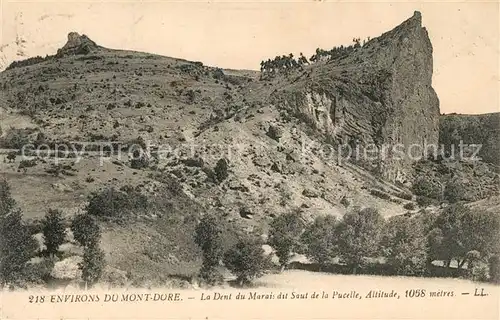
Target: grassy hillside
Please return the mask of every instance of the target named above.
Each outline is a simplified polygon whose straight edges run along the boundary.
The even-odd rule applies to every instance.
[[[270,220],[279,215],[298,208],[309,221],[320,215],[342,216],[354,206],[377,208],[385,218],[416,210],[410,188],[413,181],[396,184],[380,175],[370,163],[339,161],[332,133],[321,126],[323,119],[335,118],[335,110],[323,109],[338,91],[346,97],[342,102],[349,114],[335,130],[348,132],[342,137],[348,142],[356,137],[392,139],[385,123],[394,117],[376,118],[387,105],[395,112],[383,79],[399,82],[374,68],[366,84],[361,77],[371,66],[363,60],[376,56],[381,68],[394,48],[381,40],[372,40],[365,51],[352,47],[345,52],[358,53],[295,68],[274,77],[261,77],[262,73],[244,70],[226,70],[205,66],[201,63],[137,52],[107,49],[76,37],[85,42],[75,47],[71,42],[53,56],[14,64],[0,74],[1,148],[5,159],[0,165],[0,176],[8,180],[15,198],[27,219],[36,222],[51,208],[61,209],[67,221],[85,209],[91,195],[114,187],[127,199],[130,190],[140,194],[147,206],[128,208],[127,214],[115,209],[113,219],[102,218],[103,235],[102,244],[109,267],[135,283],[164,283],[169,276],[191,276],[197,272],[201,262],[200,252],[193,240],[194,227],[202,214],[215,213],[227,223],[224,238],[225,245],[232,244],[239,233],[266,238]],[[128,153],[130,145],[148,141],[159,149],[144,167],[134,165]],[[59,145],[69,149],[73,153],[48,156],[32,151],[29,158],[7,156],[28,144],[46,151]],[[477,200],[488,196],[495,177],[480,165],[476,169],[467,167],[465,179],[479,172],[488,177],[485,187],[488,192],[466,200]],[[310,89],[323,91],[327,98],[312,102],[303,99]],[[217,179],[217,164],[224,159],[228,162],[227,178]],[[104,158],[99,152],[102,145],[113,148]],[[450,130],[446,118],[442,125],[443,139]],[[400,94],[412,86],[410,80],[394,94]],[[431,165],[424,169],[438,173],[442,167]],[[482,133],[487,144],[493,149],[493,139]],[[431,109],[428,116],[430,131],[434,121]],[[477,121],[493,129],[492,120]],[[398,39],[401,29],[387,35]],[[397,120],[410,119],[406,113]],[[431,91],[428,98],[437,101]],[[484,159],[493,155],[486,151]]]

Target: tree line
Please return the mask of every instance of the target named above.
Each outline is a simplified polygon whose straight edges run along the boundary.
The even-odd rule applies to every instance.
[[[285,269],[294,253],[305,254],[320,270],[329,270],[331,266],[343,267],[353,274],[360,273],[415,276],[459,276],[479,281],[500,282],[500,251],[497,245],[500,241],[500,219],[498,215],[471,209],[459,203],[449,206],[440,213],[436,214],[423,210],[415,216],[400,215],[385,220],[377,210],[372,208],[354,208],[339,220],[334,216],[318,216],[311,222],[307,222],[298,210],[277,216],[271,223],[267,242],[274,250],[282,269]],[[223,223],[211,214],[201,219],[196,230],[196,241],[203,251],[203,266],[200,273],[200,278],[213,285],[221,282],[221,275],[217,272],[220,262],[236,276],[239,284],[249,283],[271,267],[269,256],[264,256],[262,246],[265,242],[246,236],[242,237],[234,246],[224,253],[221,237]],[[432,264],[437,260],[444,265],[440,268]]]
[[[362,44],[360,38],[353,38],[353,45],[334,47],[332,49],[328,50],[317,48],[314,54],[308,59],[304,56],[302,52],[300,53],[298,58],[295,60],[293,53],[286,55],[277,56],[273,59],[262,60],[260,64],[261,79],[272,78],[280,74],[289,74],[292,70],[303,69],[304,66],[321,61],[329,61],[341,58],[346,56],[363,46],[367,42],[364,40]]]

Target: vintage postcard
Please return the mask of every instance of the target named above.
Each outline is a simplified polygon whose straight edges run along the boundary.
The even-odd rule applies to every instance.
[[[252,1],[0,0],[0,320],[85,319],[500,319],[500,203],[499,2],[495,1],[430,2],[328,1]]]

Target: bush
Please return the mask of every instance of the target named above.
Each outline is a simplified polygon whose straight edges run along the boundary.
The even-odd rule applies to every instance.
[[[98,217],[117,218],[123,217],[128,214],[132,214],[147,210],[150,206],[146,196],[141,194],[141,193],[130,188],[125,191],[120,191],[113,188],[109,188],[91,195],[87,209],[88,214]]]
[[[404,209],[411,210],[415,210],[416,208],[415,204],[411,202],[406,203],[403,207]]]
[[[390,195],[384,192],[377,189],[371,189],[370,192],[370,194],[376,197],[386,200],[391,200],[391,199]]]
[[[218,68],[216,68],[212,73],[212,77],[217,80],[224,80],[225,76],[225,75],[222,69]]]
[[[396,196],[402,199],[410,201],[413,199],[413,195],[411,193],[405,192],[401,192],[396,195]]]
[[[465,189],[461,183],[457,181],[451,181],[446,184],[444,191],[444,199],[448,201],[450,203],[455,203],[461,200],[464,200],[466,194],[466,190]]]
[[[37,165],[37,161],[36,159],[33,159],[29,160],[21,160],[21,161],[18,167],[18,170],[28,168],[33,167]]]
[[[25,146],[31,143],[30,135],[32,130],[26,129],[19,129],[11,128],[6,132],[5,136],[0,139],[0,147],[8,149],[21,149]]]
[[[283,134],[283,132],[281,128],[275,125],[270,125],[268,129],[267,134],[270,138],[278,142],[280,142],[279,141]]]
[[[130,167],[134,169],[141,169],[146,168],[150,165],[150,161],[149,157],[144,151],[138,150],[134,150],[134,151],[130,160]]]
[[[241,240],[224,254],[224,264],[237,278],[239,285],[249,284],[254,279],[262,275],[265,269],[267,269],[269,265],[269,260],[266,256],[261,243],[253,239],[247,238]]]
[[[432,179],[428,177],[420,177],[413,185],[413,189],[414,193],[418,196],[425,197],[438,200],[442,200],[442,187],[440,182]]]
[[[24,280],[30,284],[35,284],[33,285],[42,284],[49,282],[51,278],[51,273],[53,269],[55,263],[53,259],[47,259],[47,258],[39,263],[28,263],[24,272]]]
[[[222,158],[217,163],[214,169],[214,170],[217,180],[219,183],[225,180],[228,176],[229,175],[228,170],[228,162],[227,160]]]
[[[423,208],[425,208],[435,203],[435,200],[431,198],[423,196],[417,196],[416,201],[419,206]]]

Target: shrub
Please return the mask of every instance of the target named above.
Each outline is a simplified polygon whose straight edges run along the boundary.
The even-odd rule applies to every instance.
[[[451,181],[446,184],[444,191],[444,199],[451,203],[455,203],[461,200],[463,200],[466,194],[466,190],[465,189],[461,183],[457,181]]]
[[[132,157],[130,160],[130,167],[134,169],[140,169],[147,168],[150,164],[150,160],[147,154],[144,152],[140,150],[134,150]]]
[[[279,141],[283,134],[283,132],[281,128],[275,125],[270,125],[268,129],[267,134],[270,138],[278,142],[280,142]]]
[[[216,68],[212,73],[212,77],[217,80],[224,80],[225,76],[225,75],[222,69],[218,68]]]
[[[222,158],[217,163],[214,169],[214,170],[217,180],[219,183],[225,180],[228,176],[229,175],[228,170],[228,162],[226,159]]]
[[[442,187],[440,182],[432,179],[428,177],[421,177],[417,179],[413,185],[413,189],[414,193],[418,196],[425,197],[438,200],[442,200]]]
[[[4,137],[1,138],[0,143],[0,147],[8,149],[21,149],[25,146],[30,144],[31,142],[30,136],[31,132],[29,129],[19,129],[11,128],[6,132]]]
[[[396,196],[402,199],[410,201],[413,199],[413,195],[411,193],[405,192],[404,191],[399,193]]]
[[[33,167],[37,165],[37,161],[36,159],[33,159],[29,160],[21,160],[20,165],[19,163],[18,169],[23,169]]]
[[[87,209],[88,214],[98,217],[118,218],[141,211],[147,210],[150,206],[146,196],[141,194],[141,193],[130,188],[126,189],[126,191],[120,191],[113,188],[108,188],[102,191],[91,195]]]
[[[403,207],[404,209],[411,210],[415,210],[416,208],[414,203],[410,202],[406,203]]]
[[[386,200],[391,200],[391,199],[390,195],[384,192],[377,189],[371,189],[370,192],[370,194],[376,197]]]
[[[417,196],[416,201],[419,206],[423,208],[427,207],[435,203],[434,199],[428,197],[422,196]]]

